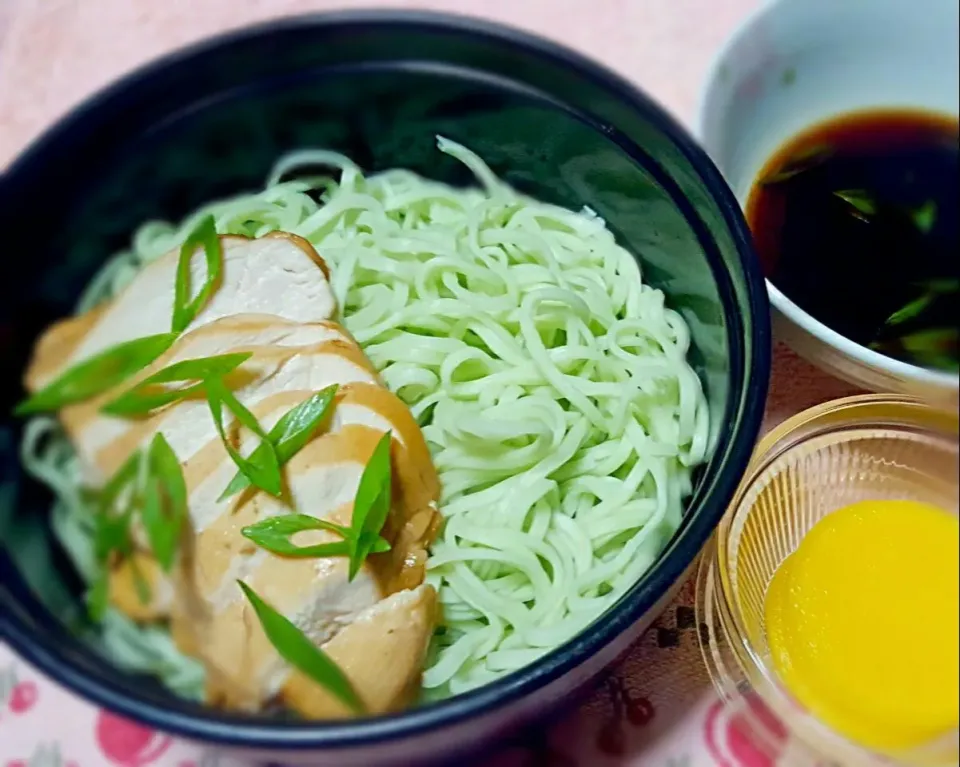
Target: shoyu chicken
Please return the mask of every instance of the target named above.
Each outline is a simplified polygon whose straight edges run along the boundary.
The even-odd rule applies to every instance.
[[[212,221],[203,221],[183,245],[142,269],[122,292],[92,310],[51,327],[38,343],[25,380],[31,395],[21,412],[55,411],[76,452],[97,511],[95,553],[104,571],[88,597],[94,614],[110,605],[141,622],[166,622],[179,648],[205,665],[208,701],[224,707],[253,710],[281,704],[311,719],[391,711],[407,705],[418,693],[426,650],[437,619],[437,595],[423,582],[427,548],[438,530],[439,481],[420,430],[406,406],[382,384],[360,347],[334,318],[337,309],[325,262],[305,240],[278,232],[259,239],[216,235]]]

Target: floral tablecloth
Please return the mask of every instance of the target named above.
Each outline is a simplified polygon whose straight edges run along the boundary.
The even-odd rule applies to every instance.
[[[598,680],[596,691],[579,710],[506,743],[494,767],[519,767],[533,763],[555,767],[774,767],[775,760],[761,753],[727,716],[710,688],[698,649],[692,585],[686,583],[677,600],[622,661]],[[169,48],[231,26],[282,13],[366,4],[297,0],[0,0],[0,168],[55,116],[117,74]],[[642,85],[683,118],[690,118],[700,80],[716,47],[758,0],[475,0],[433,0],[417,3],[381,0],[379,7],[409,5],[482,14],[544,33],[592,54]],[[249,767],[242,759],[201,750],[92,707],[55,685],[0,643],[0,767]],[[849,393],[849,388],[813,369],[778,346],[766,427],[811,404]]]

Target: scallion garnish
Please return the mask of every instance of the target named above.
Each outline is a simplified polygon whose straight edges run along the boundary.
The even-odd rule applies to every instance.
[[[885,326],[893,326],[904,323],[920,315],[934,301],[934,295],[931,293],[925,293],[891,314],[885,321]]]
[[[133,513],[133,505],[128,505],[120,514],[115,514],[109,509],[103,507],[99,509],[95,519],[94,536],[94,550],[99,572],[87,596],[87,607],[91,618],[97,621],[101,620],[107,605],[110,563],[115,554],[125,558],[132,553],[133,547],[130,530]],[[148,593],[144,601],[150,599]]]
[[[109,573],[105,566],[101,565],[101,568],[87,592],[84,599],[89,617],[93,621],[98,623],[102,621],[109,602]]]
[[[101,408],[101,412],[112,415],[129,417],[144,415],[155,409],[191,396],[202,391],[206,380],[215,377],[219,378],[232,372],[244,362],[252,357],[252,353],[232,353],[208,357],[185,360],[166,367],[145,379]],[[197,381],[194,385],[173,389],[164,388],[162,384],[190,382]]]
[[[329,412],[337,391],[337,385],[331,385],[313,395],[284,414],[267,435],[267,440],[276,452],[278,463],[282,468],[312,437]],[[225,499],[249,487],[251,483],[245,474],[238,472],[223,492],[219,500]],[[270,448],[263,442],[251,454],[248,460],[256,462],[262,460],[261,454]]]
[[[98,497],[94,531],[94,552],[100,571],[87,596],[88,611],[95,620],[101,619],[107,603],[109,570],[113,557],[129,558],[136,589],[142,603],[150,600],[149,586],[132,557],[134,546],[131,527],[138,512],[151,549],[160,566],[167,571],[172,568],[182,527],[187,518],[187,490],[179,460],[162,433],[157,433],[146,452],[138,450],[129,457],[102,489]]]
[[[294,624],[269,605],[241,580],[237,583],[253,608],[267,638],[283,659],[332,694],[354,713],[365,714],[366,707],[341,669]]]
[[[391,499],[392,473],[390,458],[391,434],[388,430],[379,441],[361,476],[354,503],[350,527],[345,527],[304,514],[292,514],[273,517],[243,528],[242,534],[265,550],[283,556],[296,557],[347,556],[349,560],[348,579],[352,581],[369,554],[387,552],[391,546],[380,534],[389,513]],[[298,546],[289,539],[298,532],[321,529],[340,534],[344,540],[308,546]]]
[[[138,451],[130,456],[103,488],[97,501],[94,523],[93,548],[99,572],[86,597],[88,612],[93,620],[101,620],[107,605],[109,590],[109,570],[111,558],[116,555],[129,556],[133,549],[130,527],[134,512],[135,494],[133,486],[139,474],[141,455]],[[118,513],[115,506],[122,499],[124,503]]]
[[[282,477],[277,453],[275,448],[253,414],[245,407],[219,378],[211,378],[204,383],[209,406],[217,431],[228,453],[241,472],[251,484],[276,497],[282,496]],[[244,458],[231,441],[226,431],[223,415],[224,406],[232,413],[239,423],[261,438],[260,446],[251,453],[250,458]]]
[[[158,432],[151,442],[147,456],[148,470],[143,493],[141,520],[152,551],[162,569],[168,572],[173,568],[178,543],[187,515],[187,489],[179,460],[162,433]]]
[[[937,212],[937,204],[935,200],[927,200],[921,205],[910,211],[911,218],[916,228],[923,234],[929,234],[932,230],[936,222]]]
[[[213,216],[206,216],[198,224],[185,240],[181,247],[176,275],[174,303],[171,329],[175,333],[181,333],[188,327],[202,310],[218,285],[223,270],[223,252],[221,243],[217,233]],[[195,297],[191,299],[191,262],[196,249],[202,246],[206,261],[206,276],[203,285]]]
[[[787,181],[821,163],[835,152],[829,145],[814,145],[803,151],[797,153],[777,169],[761,179],[759,183],[765,186],[777,184]]]
[[[120,467],[103,488],[97,500],[94,539],[94,551],[98,560],[106,560],[113,551],[126,551],[129,543],[129,524],[133,514],[136,494],[136,483],[140,472],[142,456],[140,451],[135,451]],[[117,505],[122,499],[123,505],[117,513]]]
[[[121,343],[107,349],[71,367],[51,383],[18,405],[14,411],[15,415],[22,416],[53,410],[91,398],[121,383],[147,366],[167,350],[177,338],[175,333],[164,333]]]
[[[356,536],[352,528],[340,525],[308,515],[295,513],[272,517],[242,529],[242,534],[260,547],[275,554],[293,558],[323,557],[332,556],[353,556]],[[312,530],[325,530],[340,535],[343,540],[307,546],[299,546],[291,541],[291,537],[298,533]],[[390,544],[379,535],[370,553],[380,553],[390,550]]]
[[[335,556],[349,556],[351,552],[350,538],[353,532],[349,528],[304,514],[293,513],[269,518],[242,529],[242,534],[263,549],[282,556],[297,558]],[[289,539],[297,533],[310,530],[325,530],[340,535],[344,540],[307,546],[298,546]]]
[[[434,412],[438,403],[434,402],[427,405],[416,419],[418,425],[422,428],[431,424],[433,419]]]
[[[349,580],[353,579],[366,557],[376,545],[390,510],[392,488],[391,449],[391,432],[387,431],[379,441],[361,476],[355,498],[350,528],[354,531],[354,551],[350,558]]]
[[[835,196],[842,200],[852,207],[859,215],[864,220],[875,215],[877,211],[877,206],[876,202],[865,189],[846,189],[833,192]]]

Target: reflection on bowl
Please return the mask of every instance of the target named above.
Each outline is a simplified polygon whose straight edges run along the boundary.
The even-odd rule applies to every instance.
[[[839,400],[810,409],[785,422],[761,441],[738,493],[717,530],[716,539],[701,563],[698,581],[698,611],[708,630],[701,638],[704,657],[714,683],[724,699],[745,719],[757,740],[772,754],[789,753],[800,764],[816,764],[818,759],[833,759],[842,764],[887,764],[890,757],[872,754],[826,728],[788,696],[774,674],[764,618],[765,601],[775,570],[793,553],[810,529],[833,510],[864,500],[897,499],[921,501],[958,514],[958,456],[958,414],[927,407],[917,400],[883,395],[867,395]],[[957,753],[950,743],[944,762],[937,759],[944,754],[927,754],[923,764],[948,764]],[[904,757],[906,765],[917,763],[915,754]]]
[[[468,146],[488,161],[495,174],[526,194],[576,210],[586,206],[601,216],[643,267],[645,281],[663,291],[691,328],[691,363],[704,384],[712,429],[686,514],[647,574],[599,619],[564,645],[504,678],[453,698],[395,714],[341,723],[311,723],[226,713],[176,698],[151,679],[125,675],[70,633],[62,621],[78,612],[81,588],[73,568],[49,533],[49,494],[24,477],[16,457],[21,425],[5,420],[0,431],[3,551],[0,555],[0,635],[47,674],[103,707],[187,738],[315,764],[426,763],[485,743],[565,700],[628,646],[669,600],[731,498],[760,426],[770,362],[767,302],[741,214],[715,168],[674,122],[632,87],[577,55],[527,35],[472,21],[424,14],[363,13],[292,19],[230,35],[166,58],[114,85],[56,126],[9,169],[0,184],[0,214],[11,252],[29,253],[29,258],[6,260],[0,298],[3,369],[21,372],[36,336],[51,320],[71,313],[80,292],[110,253],[127,246],[131,232],[146,219],[178,220],[205,202],[261,186],[273,163],[288,150],[319,146],[345,153],[369,172],[400,167],[460,186],[469,180],[463,169],[435,152],[437,133]],[[0,407],[6,414],[22,394],[15,374],[4,378]]]

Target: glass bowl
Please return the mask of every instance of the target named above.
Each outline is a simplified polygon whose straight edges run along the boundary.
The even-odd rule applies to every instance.
[[[762,749],[782,763],[806,765],[944,765],[957,763],[956,733],[947,733],[942,743],[930,744],[919,751],[894,755],[873,753],[833,732],[800,706],[779,683],[772,667],[763,618],[764,599],[775,570],[819,520],[839,507],[866,499],[909,499],[933,504],[957,514],[958,505],[958,412],[934,409],[915,399],[886,395],[865,395],[838,400],[807,410],[774,429],[758,445],[742,483],[702,559],[698,573],[697,606],[703,656],[714,684],[731,711],[732,717]]]

